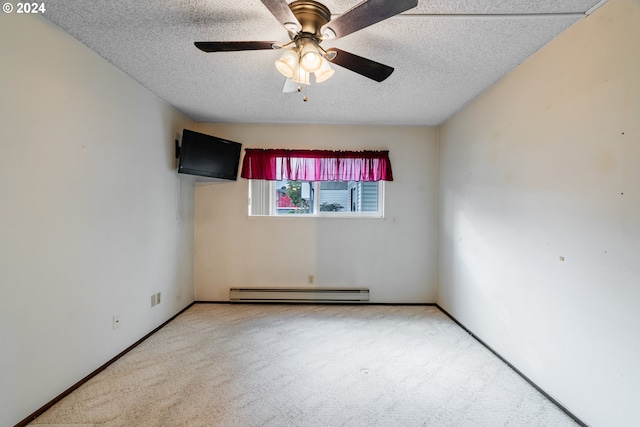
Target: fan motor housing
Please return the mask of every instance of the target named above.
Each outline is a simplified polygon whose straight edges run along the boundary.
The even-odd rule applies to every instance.
[[[329,9],[321,3],[311,0],[297,0],[289,4],[290,9],[302,27],[301,32],[311,34],[321,38],[321,28],[329,22],[331,18],[331,13]]]

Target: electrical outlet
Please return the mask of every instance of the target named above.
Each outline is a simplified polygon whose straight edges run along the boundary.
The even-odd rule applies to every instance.
[[[161,302],[161,292],[158,292],[156,295],[156,304],[160,304]]]
[[[113,328],[114,330],[120,327],[120,315],[118,314],[114,314],[112,320],[113,324]]]
[[[156,299],[156,294],[152,294],[151,297],[151,307],[153,307],[157,304]]]
[[[314,275],[308,275],[308,284],[314,284]]]

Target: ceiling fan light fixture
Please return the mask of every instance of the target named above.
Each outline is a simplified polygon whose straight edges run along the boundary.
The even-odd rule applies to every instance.
[[[303,69],[309,73],[315,72],[321,68],[323,59],[321,54],[315,41],[309,39],[303,40],[302,47],[300,53],[300,64]]]
[[[283,53],[281,57],[274,63],[279,72],[286,77],[290,78],[293,77],[295,72],[298,67],[298,54],[296,49],[289,49]]]
[[[293,82],[301,84],[310,85],[310,73],[306,72],[302,67],[297,67],[291,79]]]
[[[302,84],[309,84],[311,72],[315,74],[314,80],[318,83],[328,80],[335,73],[328,61],[380,83],[390,76],[394,69],[385,65],[336,48],[326,50],[321,47],[323,39],[340,38],[397,15],[417,6],[419,0],[363,0],[355,6],[338,16],[333,16],[328,8],[317,0],[261,0],[274,17],[287,29],[290,41],[285,43],[260,41],[195,42],[195,47],[205,52],[232,52],[253,50],[284,49],[294,44],[294,48],[288,50],[274,63],[279,72],[292,81]]]
[[[316,83],[321,83],[331,78],[335,74],[335,70],[332,69],[328,61],[323,58],[321,68],[314,72],[315,78]]]

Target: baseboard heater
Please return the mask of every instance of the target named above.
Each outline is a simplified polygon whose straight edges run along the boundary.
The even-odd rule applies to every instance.
[[[280,288],[274,287],[272,288],[231,288],[229,295],[231,302],[284,302],[317,303],[360,303],[369,301],[369,289],[363,288]]]

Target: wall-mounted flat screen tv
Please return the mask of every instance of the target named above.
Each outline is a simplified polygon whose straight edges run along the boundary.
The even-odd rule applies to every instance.
[[[228,180],[237,180],[238,170],[242,144],[235,142],[185,129],[183,129],[182,142],[179,152],[178,173]]]

